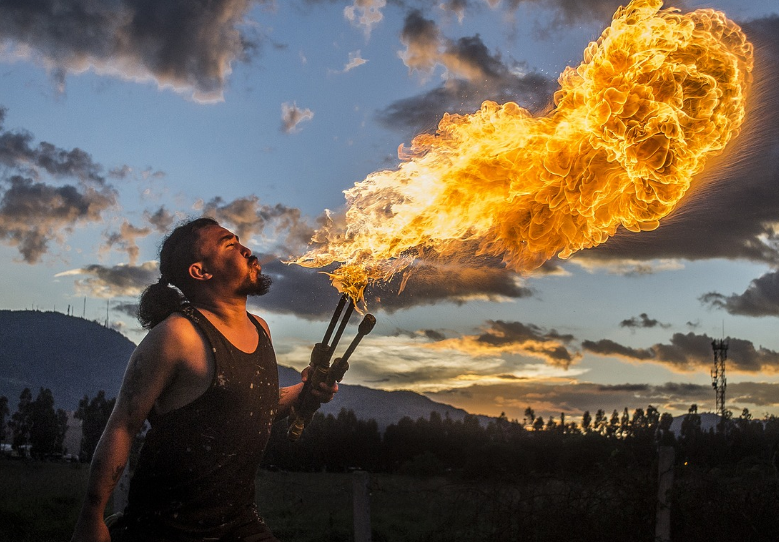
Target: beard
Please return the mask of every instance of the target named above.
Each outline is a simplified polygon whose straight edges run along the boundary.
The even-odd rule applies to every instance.
[[[273,281],[269,276],[263,274],[258,264],[257,256],[251,255],[248,261],[248,265],[252,269],[254,269],[256,265],[257,272],[254,276],[250,273],[238,291],[239,294],[249,296],[261,296],[267,294]]]
[[[273,281],[270,277],[259,272],[254,278],[248,277],[244,284],[239,289],[238,293],[242,295],[253,296],[261,296],[267,294]]]

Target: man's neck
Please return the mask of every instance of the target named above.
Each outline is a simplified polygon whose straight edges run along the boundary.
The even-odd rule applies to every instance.
[[[208,312],[229,327],[238,327],[243,325],[247,322],[246,297],[230,298],[229,299],[211,297],[209,298],[200,298],[190,299],[190,303],[199,310]]]

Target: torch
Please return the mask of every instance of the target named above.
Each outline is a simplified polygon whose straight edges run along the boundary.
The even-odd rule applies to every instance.
[[[298,439],[318,408],[321,404],[311,390],[319,388],[319,383],[326,382],[328,386],[333,386],[335,382],[340,382],[349,367],[348,360],[363,337],[371,332],[376,322],[375,316],[367,313],[358,327],[358,332],[342,356],[335,359],[331,366],[330,360],[350,318],[354,309],[354,303],[345,293],[339,301],[322,341],[315,344],[311,354],[308,378],[301,392],[298,407],[293,410],[289,420],[288,439],[294,442]],[[336,331],[331,343],[332,331]]]

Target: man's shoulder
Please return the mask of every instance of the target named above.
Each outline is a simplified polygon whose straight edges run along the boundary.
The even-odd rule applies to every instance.
[[[270,339],[270,332],[269,327],[266,321],[262,318],[257,315],[252,313],[247,313],[251,316],[249,317],[253,319],[260,324],[265,331],[269,339]]]
[[[171,314],[161,322],[151,329],[139,346],[144,346],[144,343],[148,343],[148,346],[170,352],[178,352],[182,353],[192,348],[202,348],[203,341],[200,334],[193,323],[187,317],[180,313],[176,312]]]

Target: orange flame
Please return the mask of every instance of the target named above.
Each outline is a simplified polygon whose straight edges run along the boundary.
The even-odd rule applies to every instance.
[[[653,230],[676,207],[708,157],[721,152],[742,124],[753,62],[753,48],[739,27],[720,12],[707,9],[681,15],[676,9],[661,10],[662,0],[635,0],[615,13],[612,23],[584,52],[584,60],[577,68],[567,67],[559,78],[560,88],[554,95],[555,107],[544,117],[535,117],[512,101],[503,105],[487,101],[472,115],[444,115],[435,135],[417,135],[398,170],[376,172],[345,192],[348,208],[343,225],[331,220],[313,236],[314,248],[293,263],[313,268],[338,263],[342,264],[330,275],[334,285],[358,302],[370,281],[387,280],[419,258],[449,258],[464,253],[501,257],[509,269],[527,273],[555,255],[563,258],[606,241],[621,226],[631,231]]]

